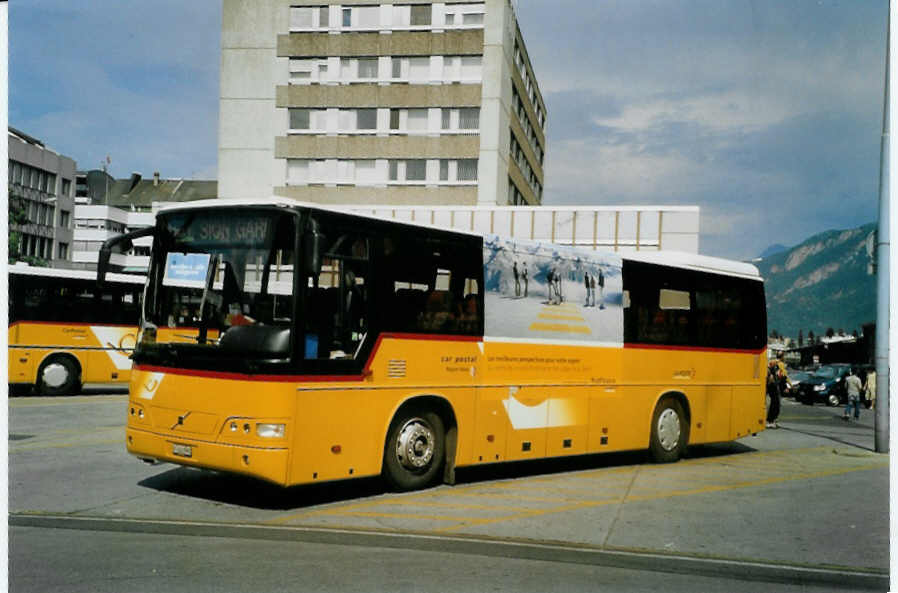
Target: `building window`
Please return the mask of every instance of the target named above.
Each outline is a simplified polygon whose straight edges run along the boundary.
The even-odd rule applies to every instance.
[[[431,18],[432,10],[432,6],[428,4],[424,5],[415,5],[411,6],[410,19],[410,24],[413,26],[430,26],[432,21]]]
[[[380,19],[380,6],[362,6],[356,8],[357,14],[357,26],[365,28],[378,28]]]
[[[290,125],[290,129],[297,129],[306,130],[310,129],[310,109],[289,109]]]
[[[60,216],[59,225],[63,228],[68,229],[70,224],[70,212],[68,211],[60,210]]]
[[[462,159],[458,160],[457,179],[459,181],[477,181],[477,173],[478,159]]]
[[[408,77],[410,81],[427,81],[430,77],[430,57],[416,57],[412,58],[409,58],[409,72]]]
[[[448,181],[449,175],[449,160],[441,159],[440,162],[440,177],[439,177],[441,181]]]
[[[428,109],[424,108],[415,108],[413,109],[408,109],[407,122],[406,128],[410,132],[425,132],[428,128]]]
[[[393,57],[391,60],[392,64],[392,78],[397,79],[402,78],[402,58]]]
[[[64,259],[62,260],[68,259],[68,244],[60,242],[58,245],[58,259]]]
[[[483,13],[474,14],[464,14],[462,23],[465,25],[479,25],[483,24]]]
[[[314,8],[308,7],[291,7],[290,12],[290,22],[291,28],[312,28],[314,25],[313,21],[314,13]]]
[[[390,130],[399,130],[400,126],[400,109],[395,109],[390,109]]]
[[[459,129],[479,129],[479,108],[463,108],[459,110]]]
[[[406,180],[411,181],[424,181],[426,178],[426,159],[410,159],[405,161],[406,165]]]
[[[329,26],[329,6],[322,6],[319,10],[319,27],[325,28]]]
[[[378,58],[360,58],[358,61],[358,79],[369,78],[378,78]]]
[[[351,27],[351,22],[352,10],[349,8],[343,8],[342,11],[342,27]]]
[[[357,109],[357,129],[362,130],[375,130],[377,127],[377,109],[368,108],[370,109]]]
[[[66,179],[62,179],[62,189],[61,194],[64,196],[71,196],[71,180]]]
[[[445,108],[441,110],[442,121],[441,126],[443,130],[447,130],[451,128],[451,109]]]

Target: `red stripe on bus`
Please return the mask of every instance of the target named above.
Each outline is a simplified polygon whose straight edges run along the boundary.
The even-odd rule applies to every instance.
[[[717,347],[684,346],[680,345],[665,345],[634,343],[624,343],[624,349],[631,349],[665,350],[680,351],[686,351],[707,352],[726,353],[759,354],[764,352],[767,348],[753,349],[721,348]]]
[[[240,373],[179,368],[138,364],[134,366],[134,370],[163,373],[176,375],[251,381],[290,382],[342,382],[361,381],[365,375],[251,375]]]

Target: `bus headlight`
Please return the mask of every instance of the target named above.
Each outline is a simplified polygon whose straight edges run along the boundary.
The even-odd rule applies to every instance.
[[[285,434],[285,424],[263,423],[256,423],[256,432],[259,437],[274,438],[283,438]]]

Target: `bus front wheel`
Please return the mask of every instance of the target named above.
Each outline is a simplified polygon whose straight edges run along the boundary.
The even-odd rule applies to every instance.
[[[688,438],[689,424],[681,404],[676,399],[668,397],[660,401],[656,407],[652,418],[650,442],[650,453],[654,461],[658,463],[675,462],[681,457],[686,448]]]
[[[53,356],[45,361],[41,366],[38,375],[37,390],[42,395],[55,396],[73,394],[80,390],[79,370],[76,364],[68,356]]]
[[[390,426],[384,452],[384,476],[395,489],[405,491],[423,488],[434,482],[443,465],[445,456],[445,431],[442,419],[435,412],[418,408],[410,408],[397,414]]]

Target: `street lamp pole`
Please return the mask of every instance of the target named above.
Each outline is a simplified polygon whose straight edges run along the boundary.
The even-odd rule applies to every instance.
[[[881,146],[881,156],[879,186],[879,214],[876,249],[877,299],[877,316],[875,338],[876,390],[875,413],[875,452],[887,453],[889,449],[889,379],[890,297],[890,263],[889,258],[890,236],[890,204],[889,183],[890,123],[889,110],[890,94],[889,90],[891,30],[890,26],[891,6],[890,2],[886,41],[885,81]]]

